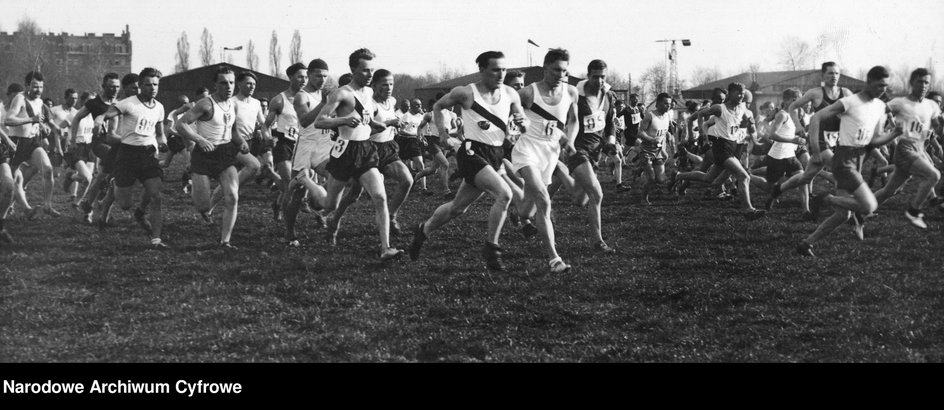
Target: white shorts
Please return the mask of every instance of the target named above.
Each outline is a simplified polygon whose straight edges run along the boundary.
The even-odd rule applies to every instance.
[[[539,140],[524,136],[516,143],[511,155],[512,161],[512,172],[518,174],[521,169],[527,166],[531,167],[539,173],[545,185],[550,184],[560,156],[561,147],[558,141]]]
[[[308,138],[304,139],[300,138],[297,142],[293,159],[292,171],[300,171],[317,168],[320,165],[328,161],[332,147],[334,146],[334,142],[328,137],[320,137],[318,138]]]

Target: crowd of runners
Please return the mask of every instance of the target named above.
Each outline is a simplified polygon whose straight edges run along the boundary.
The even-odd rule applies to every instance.
[[[179,156],[186,165],[182,188],[206,224],[215,226],[213,213],[219,213],[219,246],[226,251],[237,249],[229,242],[237,220],[240,186],[254,180],[272,187],[272,217],[284,225],[284,244],[301,247],[295,224],[301,214],[311,215],[326,231],[326,241],[334,246],[344,213],[365,191],[372,201],[381,262],[407,255],[416,261],[433,235],[486,193],[491,203],[482,253],[489,270],[505,271],[499,239],[506,218],[525,236],[540,238],[551,273],[570,270],[556,249],[551,214],[553,199],[561,189],[587,212],[587,234],[602,255],[618,252],[603,239],[601,227],[602,175],[624,193],[636,183],[642,205],[697,191],[722,200],[737,197],[747,222],[763,218],[787,191],[797,190],[803,219],[815,222],[821,208],[833,213],[795,247],[798,253],[814,257],[813,245],[848,220],[860,240],[867,220],[913,176],[917,184],[904,218],[917,228],[927,229],[922,210],[943,205],[935,190],[941,177],[942,94],[930,91],[931,73],[922,67],[911,72],[909,95],[890,99],[887,95],[889,71],[880,65],[868,70],[866,87],[855,92],[839,86],[840,66],[832,62],[822,64],[822,86],[807,90],[785,89],[779,104],[765,103],[752,112],[752,94],[739,82],[714,90],[712,101],[682,101],[662,92],[647,106],[634,93],[621,100],[607,83],[607,64],[599,58],[588,63],[587,78],[571,86],[569,52],[552,48],[543,59],[543,79],[527,79],[522,72],[507,70],[503,53],[489,50],[475,58],[481,75],[475,83],[455,88],[425,105],[420,99],[397,101],[393,96],[394,74],[378,66],[372,51],[360,49],[351,54],[338,88],[326,89],[330,65],[321,58],[288,66],[289,88],[267,101],[253,98],[258,80],[253,72],[219,68],[212,83],[193,97],[179,96],[182,106],[168,113],[157,99],[161,73],[150,67],[137,74],[104,73],[100,91],[66,91],[60,106],[43,97],[44,75],[28,72],[22,85],[10,84],[0,112],[0,242],[15,243],[5,223],[14,211],[30,221],[43,215],[62,217],[52,201],[56,180],[69,195],[77,219],[106,230],[115,205],[129,212],[150,238],[150,247],[164,250],[162,203],[164,172]],[[411,194],[445,201],[416,226],[401,226],[398,216]],[[407,250],[393,248],[390,236],[413,234]],[[26,187],[42,187],[42,203],[29,204]],[[766,192],[764,207],[754,207],[750,189]],[[818,176],[827,190],[815,194],[811,186]],[[861,174],[867,157],[875,163],[867,177]],[[136,201],[132,190],[139,182],[144,189]],[[873,192],[875,180],[885,181]]]

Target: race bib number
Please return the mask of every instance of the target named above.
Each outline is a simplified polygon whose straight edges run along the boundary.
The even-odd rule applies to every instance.
[[[551,121],[545,120],[545,124],[544,131],[545,135],[549,137],[553,137],[558,129],[558,121],[554,120],[555,121]]]
[[[641,119],[641,115],[638,113],[633,113],[631,116],[631,121],[632,125],[635,125],[640,123],[642,118]]]
[[[320,129],[321,134],[324,136],[329,136],[332,134],[332,130],[330,129]]]
[[[521,135],[521,131],[517,124],[515,124],[513,120],[509,120],[507,128],[508,130],[508,135],[511,136],[517,137]]]
[[[926,131],[924,124],[918,121],[914,120],[908,120],[903,126],[904,136],[910,140],[919,141],[925,137]]]
[[[836,146],[838,142],[839,136],[839,132],[824,132],[824,139],[827,144],[828,148],[832,148]]]
[[[856,133],[855,141],[857,146],[862,146],[867,145],[871,141],[873,134],[874,130],[867,128],[859,128]]]
[[[295,127],[289,127],[286,131],[286,137],[290,139],[297,139],[298,135],[298,129]]]
[[[410,122],[406,122],[403,128],[405,130],[404,131],[411,134],[415,134],[417,129],[418,124]]]
[[[336,158],[340,158],[344,153],[349,144],[349,141],[341,138],[339,138],[335,143],[330,153],[331,157]]]
[[[623,118],[619,117],[618,117],[614,119],[614,126],[618,129],[624,129],[625,127],[624,121]]]
[[[146,118],[140,118],[135,127],[135,133],[139,135],[150,136],[155,134],[155,127],[157,122]]]
[[[605,126],[605,113],[602,111],[598,111],[583,117],[584,132],[588,133],[592,133],[597,132],[604,130]]]

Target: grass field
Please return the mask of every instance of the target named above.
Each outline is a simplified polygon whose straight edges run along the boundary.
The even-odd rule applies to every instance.
[[[796,257],[793,244],[816,227],[800,220],[794,192],[768,218],[746,223],[733,202],[704,201],[697,192],[679,198],[656,198],[652,207],[638,204],[638,193],[617,193],[604,175],[603,230],[609,244],[620,249],[615,257],[594,254],[582,210],[559,194],[554,209],[559,252],[575,269],[565,275],[549,275],[538,240],[525,240],[507,225],[502,240],[509,273],[487,273],[479,253],[489,201],[477,202],[466,215],[438,232],[427,242],[422,259],[380,265],[369,201],[358,202],[344,220],[336,249],[326,247],[312,217],[300,216],[303,248],[290,250],[281,241],[283,228],[271,219],[268,190],[254,184],[244,186],[233,244],[241,248],[237,256],[225,255],[216,248],[218,226],[204,226],[192,210],[190,199],[179,191],[179,166],[170,171],[165,189],[165,240],[174,250],[166,252],[145,251],[146,237],[127,212],[116,211],[113,225],[104,233],[66,217],[27,222],[21,209],[5,225],[19,243],[0,250],[0,360],[7,362],[104,362],[523,361],[890,361],[903,362],[944,361],[944,262],[941,213],[928,212],[929,231],[922,232],[908,225],[903,216],[905,197],[893,198],[866,227],[866,242],[857,242],[847,225],[816,247],[818,259]],[[409,198],[400,219],[406,228],[429,216],[440,199]],[[393,240],[394,245],[405,249],[412,236],[411,230]],[[71,210],[60,188],[55,194],[61,210]],[[41,187],[38,179],[29,188],[35,202]]]

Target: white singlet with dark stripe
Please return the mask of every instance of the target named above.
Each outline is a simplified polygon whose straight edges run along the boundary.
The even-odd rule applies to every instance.
[[[477,113],[472,109],[462,109],[462,120],[465,125],[465,139],[493,146],[501,146],[506,136],[505,131]],[[501,84],[498,90],[499,100],[494,104],[487,103],[480,94],[474,82],[468,86],[472,91],[475,103],[477,103],[486,110],[496,116],[500,120],[509,124],[511,104],[511,99],[506,95],[509,91],[504,88],[514,91],[509,87]]]
[[[232,138],[232,130],[236,120],[235,106],[229,98],[224,105],[219,103],[212,96],[207,98],[209,99],[212,111],[211,118],[206,121],[200,120],[196,121],[196,130],[199,135],[214,145],[223,145],[231,142]]]
[[[372,94],[373,90],[369,88],[363,88],[361,92],[356,92],[348,85],[341,88],[347,88],[355,97],[355,102],[359,102],[363,106],[361,112],[358,112],[355,103],[355,109],[346,117],[358,117],[362,120],[356,127],[343,126],[339,127],[339,138],[349,141],[360,141],[369,140],[371,132],[370,121],[373,115],[373,103]]]

